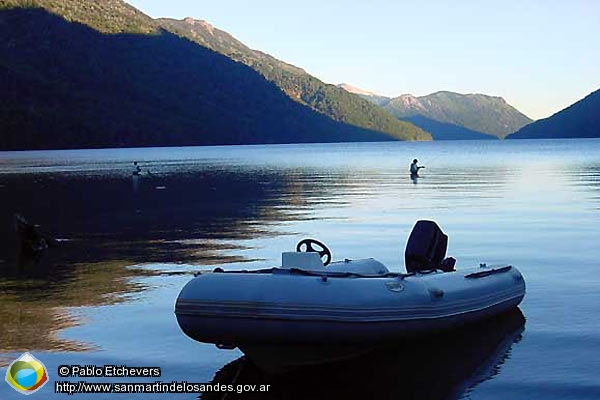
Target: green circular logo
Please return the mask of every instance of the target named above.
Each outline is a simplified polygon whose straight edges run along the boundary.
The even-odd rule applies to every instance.
[[[8,367],[5,380],[11,386],[20,393],[29,394],[36,392],[38,390],[48,382],[48,377],[45,366],[40,361],[36,359],[29,353],[24,353]]]

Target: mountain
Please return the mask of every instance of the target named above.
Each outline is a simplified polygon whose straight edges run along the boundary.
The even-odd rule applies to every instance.
[[[546,119],[539,120],[525,127],[508,137],[512,139],[539,138],[595,138],[600,137],[600,90],[597,90],[579,101]]]
[[[351,93],[357,94],[365,96],[378,96],[376,93],[364,90],[351,85],[344,83],[343,83],[336,85],[339,87]]]
[[[408,94],[392,99],[384,108],[399,118],[408,118],[420,115],[430,119],[463,127],[470,130],[503,138],[533,121],[508,104],[503,98],[479,94],[462,94],[444,91],[440,91],[426,96],[416,97]]]
[[[146,15],[132,6],[120,0],[87,0],[83,1],[77,0],[0,0],[0,9],[23,8],[43,8],[52,13],[61,16],[69,22],[78,22],[89,26],[100,32],[112,34],[119,33],[148,34],[155,34],[159,32],[159,28],[152,18]]]
[[[432,134],[434,140],[497,140],[497,137],[468,129],[457,125],[441,122],[419,115],[414,115],[416,116],[404,118],[404,120],[413,124]]]
[[[379,95],[373,92],[370,92],[350,85],[345,83],[336,85],[340,88],[350,93],[356,94],[365,99],[380,106],[385,106],[391,99],[391,98],[384,96]]]
[[[120,0],[0,0],[0,90],[0,150],[189,145],[360,141],[394,140],[391,135],[335,120],[289,98],[281,89],[252,69],[223,55],[166,31],[154,20]],[[421,130],[406,123],[407,134],[404,138],[429,137]]]
[[[464,134],[468,137],[479,137],[471,134],[476,133],[490,135],[503,138],[533,121],[511,106],[502,98],[479,94],[461,94],[452,92],[442,91],[425,96],[418,97],[408,94],[392,98],[366,91],[347,84],[337,85],[382,107],[400,119],[415,123],[415,121],[422,123],[416,125],[432,133],[434,138],[449,137],[460,133],[456,128],[465,128]],[[444,124],[428,123],[424,121],[436,121]],[[453,132],[448,137],[448,129]],[[453,128],[445,124],[450,124]],[[442,130],[434,130],[438,128]]]
[[[469,129],[462,126],[450,123],[438,121],[434,119],[428,118],[418,113],[413,115],[404,117],[400,117],[397,119],[408,122],[424,130],[432,135],[433,140],[481,140],[496,139],[497,137],[487,134]],[[385,108],[394,98],[379,95],[379,94],[358,88],[345,83],[342,83],[337,86],[349,92],[357,95],[373,103]],[[410,102],[415,96],[403,95],[397,99],[403,98]]]
[[[365,100],[353,95],[334,85],[326,84],[297,67],[282,61],[262,52],[251,49],[225,31],[220,30],[205,21],[188,18],[181,20],[163,18],[156,21],[163,28],[227,56],[234,60],[252,67],[267,79],[273,82],[291,98],[335,120],[367,129],[384,132],[403,140],[430,140],[431,136],[427,133],[407,122],[399,121],[387,112]]]

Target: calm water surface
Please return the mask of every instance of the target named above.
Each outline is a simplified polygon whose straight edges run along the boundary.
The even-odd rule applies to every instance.
[[[56,369],[62,364],[156,366],[162,369],[161,381],[224,382],[236,373],[241,353],[191,341],[180,332],[172,311],[178,292],[196,271],[213,269],[215,265],[236,269],[278,265],[281,252],[290,250],[305,236],[325,241],[336,259],[375,257],[395,271],[403,271],[402,253],[410,230],[417,219],[435,219],[449,236],[449,254],[458,260],[457,269],[481,264],[508,263],[519,267],[527,282],[527,294],[518,314],[447,337],[448,342],[420,343],[339,367],[302,373],[302,383],[285,381],[264,398],[453,397],[475,399],[600,399],[600,229],[600,140],[518,141],[349,144],[123,149],[0,153],[0,238],[4,244],[0,253],[0,374],[4,377],[7,365],[24,351],[30,351],[47,366],[51,381],[59,380]],[[47,253],[34,278],[18,278],[10,271],[14,255],[11,222],[16,211],[65,242]],[[418,181],[410,180],[407,167],[415,156],[426,168]],[[2,382],[0,399],[17,399],[21,396]],[[145,173],[134,182],[131,161],[138,159]],[[269,380],[261,375],[247,375],[248,383]],[[37,396],[53,394],[53,385],[48,383]],[[196,398],[195,394],[180,394],[178,398]],[[410,372],[415,362],[422,374]],[[126,378],[112,382],[140,381]],[[133,394],[123,398],[144,398]],[[111,395],[85,395],[100,398]]]

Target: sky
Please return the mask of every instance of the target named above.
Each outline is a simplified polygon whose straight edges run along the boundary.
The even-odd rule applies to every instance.
[[[295,1],[273,0],[222,0],[204,1],[182,0],[126,0],[152,17],[193,18],[202,19],[229,33],[250,47],[302,68],[322,81],[334,84],[345,83],[383,95],[394,97],[406,93],[421,96],[443,90],[465,93],[480,93],[503,97],[506,101],[531,118],[536,119],[548,117],[600,88],[600,0],[594,0],[477,0],[410,0],[311,0]]]

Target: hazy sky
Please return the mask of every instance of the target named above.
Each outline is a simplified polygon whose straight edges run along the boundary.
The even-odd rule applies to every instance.
[[[404,94],[424,95],[442,90],[464,93],[480,93],[501,96],[518,109],[534,119],[547,117],[600,88],[600,0],[500,0],[490,1],[450,0],[422,1],[382,0],[305,0],[301,1],[259,0],[250,1],[234,0],[197,1],[187,0],[127,0],[133,5],[153,17],[183,18],[188,16],[206,20],[218,28],[227,31],[250,47],[263,51],[299,67],[327,83],[346,83],[388,96]]]

